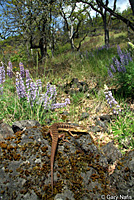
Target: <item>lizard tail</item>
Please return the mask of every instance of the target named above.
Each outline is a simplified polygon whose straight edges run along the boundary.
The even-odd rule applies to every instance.
[[[52,139],[52,143],[51,152],[51,181],[52,195],[53,193],[53,188],[54,176],[53,178],[54,174],[53,175],[54,171],[54,159],[57,145],[58,139],[58,137],[56,137]]]

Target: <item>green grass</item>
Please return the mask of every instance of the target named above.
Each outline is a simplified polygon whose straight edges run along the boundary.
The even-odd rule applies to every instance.
[[[124,107],[120,115],[115,119],[113,121],[109,126],[110,126],[110,129],[109,129],[113,134],[116,142],[118,142],[120,149],[124,149],[125,147],[126,151],[128,149],[133,149],[134,147],[134,136],[133,138],[134,130],[134,111],[132,111],[128,105],[124,104],[123,107]]]
[[[108,84],[109,86],[113,87],[107,73],[107,69],[106,65],[109,65],[111,61],[113,56],[117,56],[117,48],[118,47],[114,46],[107,50],[103,49],[97,52],[96,46],[104,45],[104,41],[103,36],[93,37],[94,38],[87,37],[85,41],[82,42],[81,53],[75,52],[71,52],[69,44],[63,46],[59,45],[57,49],[56,56],[53,58],[47,58],[44,65],[37,62],[37,58],[35,54],[36,65],[32,67],[27,64],[24,65],[26,70],[28,68],[34,81],[41,77],[43,87],[43,92],[45,92],[47,82],[51,82],[51,83],[56,85],[57,95],[56,102],[63,102],[67,97],[70,98],[71,104],[64,108],[57,109],[54,111],[49,111],[45,112],[41,106],[42,105],[36,105],[32,108],[31,106],[27,104],[26,100],[24,99],[19,100],[17,96],[15,85],[15,76],[11,79],[6,77],[5,83],[3,84],[4,88],[3,94],[0,98],[0,111],[1,109],[0,120],[4,118],[4,122],[12,125],[13,122],[18,120],[31,119],[38,120],[42,124],[46,124],[46,122],[49,118],[52,122],[57,121],[68,121],[73,122],[80,123],[86,127],[95,123],[93,119],[96,115],[96,109],[102,103],[101,108],[97,115],[111,114],[111,110],[106,102],[105,97],[103,93],[104,89],[104,84]],[[129,103],[125,103],[123,97],[118,97],[119,103],[123,109],[122,113],[109,125],[109,129],[111,134],[113,135],[112,140],[116,140],[114,141],[117,142],[119,148],[125,151],[133,148],[134,143],[133,140],[134,125],[133,118],[133,111],[127,108],[132,105],[132,98]],[[74,78],[78,78],[80,82],[82,80],[89,84],[89,88],[94,88],[97,84],[99,92],[95,92],[95,94],[89,94],[89,98],[86,97],[88,93],[79,93],[70,95],[65,93],[59,86],[63,85],[70,82]],[[121,38],[125,37],[123,32],[123,34],[114,35],[118,42],[116,43],[121,43],[122,47],[126,48],[127,44],[122,42]],[[80,121],[80,117],[82,112],[88,112],[91,117]],[[126,138],[132,141],[128,143],[127,147],[123,146],[123,142]],[[14,72],[18,70],[18,66],[15,62],[15,66],[13,63],[13,67]],[[67,111],[69,114],[64,118],[62,114],[63,111]],[[88,50],[89,56],[86,56],[86,52]],[[106,136],[110,140],[111,140],[110,136]],[[114,39],[111,43],[115,43]],[[90,56],[91,52],[94,56]]]

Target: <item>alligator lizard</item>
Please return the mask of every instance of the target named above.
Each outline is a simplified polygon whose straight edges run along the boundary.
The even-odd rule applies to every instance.
[[[51,156],[51,179],[52,195],[53,193],[53,172],[54,160],[56,149],[58,143],[58,139],[62,137],[63,138],[63,142],[64,141],[70,142],[64,139],[65,135],[64,133],[61,134],[57,131],[61,130],[59,131],[63,130],[61,131],[68,131],[70,135],[74,137],[74,136],[78,136],[77,135],[73,135],[71,132],[71,131],[78,132],[87,132],[87,130],[85,130],[81,127],[79,125],[79,127],[71,125],[67,123],[55,123],[51,125],[49,131],[48,130],[47,135],[49,132],[52,138]]]

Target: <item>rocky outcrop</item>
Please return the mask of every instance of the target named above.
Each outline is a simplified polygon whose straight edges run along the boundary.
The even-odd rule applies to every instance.
[[[107,195],[115,196],[123,193],[122,187],[129,192],[124,192],[124,195],[133,195],[134,188],[133,181],[133,175],[134,163],[133,156],[134,150],[121,158],[121,161],[117,165],[115,171],[112,175],[109,175],[108,170],[110,159],[114,161],[111,155],[107,151],[111,149],[110,145],[101,151],[94,143],[90,133],[80,134],[76,138],[72,137],[68,137],[69,143],[59,140],[54,166],[54,196],[51,195],[50,159],[51,151],[51,139],[50,135],[46,135],[47,127],[41,125],[37,122],[21,121],[13,124],[11,133],[6,135],[0,142],[0,199],[13,200],[11,199],[23,200],[56,199],[54,200],[63,199],[68,199],[72,200],[79,199],[83,200],[94,199],[100,199],[104,197],[108,197]],[[117,158],[122,157],[114,148],[113,152],[118,154]],[[0,134],[2,133],[3,123],[0,126]]]

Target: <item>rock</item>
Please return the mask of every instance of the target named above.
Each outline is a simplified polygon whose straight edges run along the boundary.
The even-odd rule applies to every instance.
[[[97,126],[91,126],[93,127],[89,127],[89,130],[94,133],[99,132],[102,130]]]
[[[82,120],[89,117],[89,114],[86,112],[82,112],[81,117],[80,115],[80,120]]]
[[[75,200],[74,197],[74,195],[72,191],[70,190],[65,190],[63,194],[62,192],[61,194],[59,193],[55,196],[54,200],[64,200],[68,199]]]
[[[13,137],[0,143],[0,191],[1,199],[18,199],[16,200],[25,199],[51,199],[51,185],[50,166],[51,144],[51,138],[50,134],[46,134],[46,127],[35,126],[27,129],[22,132],[16,132]],[[59,140],[57,148],[57,152],[55,156],[54,169],[54,197],[63,199],[67,198],[68,193],[70,195],[70,199],[76,199],[80,200],[89,199],[100,199],[101,194],[110,194],[114,195],[115,194],[112,190],[108,174],[108,164],[107,159],[103,153],[98,149],[89,133],[78,133],[77,137],[70,136],[68,139],[70,143],[64,142]]]
[[[101,115],[103,116],[99,116],[100,120],[110,122],[112,117],[112,115]]]
[[[125,199],[134,199],[134,150],[131,151],[125,154],[122,158],[117,164],[116,168],[112,175],[110,177],[110,181],[113,187],[114,186],[117,190],[117,195]]]
[[[103,128],[107,128],[106,125],[106,123],[99,120],[96,120],[95,124],[98,125]]]
[[[39,122],[35,120],[24,120],[20,121],[17,121],[13,123],[12,128],[15,134],[17,131],[21,131],[26,127],[40,126]]]
[[[101,151],[104,153],[107,158],[109,164],[113,164],[116,160],[119,160],[122,156],[121,152],[115,147],[113,142],[110,142],[105,145],[101,147]]]
[[[12,129],[11,126],[7,125],[9,124],[4,123],[0,123],[0,141],[1,141],[5,140],[3,139],[9,136],[11,137],[15,134],[14,133]]]
[[[75,94],[79,92],[84,92],[84,94],[87,90],[88,92],[88,84],[87,83],[83,81],[79,81],[78,78],[73,78],[70,83],[68,83],[65,85],[64,86],[65,93],[70,94]],[[60,86],[61,88],[63,87],[61,86]]]
[[[134,198],[134,150],[122,157],[121,153],[114,146],[112,142],[104,146],[99,150],[89,133],[78,133],[77,137],[68,136],[69,143],[59,140],[55,157],[54,168],[54,197],[51,196],[51,179],[50,166],[51,144],[51,138],[50,133],[46,135],[47,127],[35,126],[29,127],[29,120],[23,124],[18,128],[23,129],[28,123],[28,128],[22,132],[18,131],[10,137],[6,138],[0,142],[0,198],[5,200],[12,199],[20,200],[21,199],[36,200],[48,199],[63,200],[68,198],[71,199],[85,200],[92,199],[101,199],[101,195],[119,196],[123,195]],[[112,175],[109,176],[108,171],[108,165],[121,158],[121,159],[117,164],[116,168]],[[38,125],[40,124],[36,123],[34,124]]]

